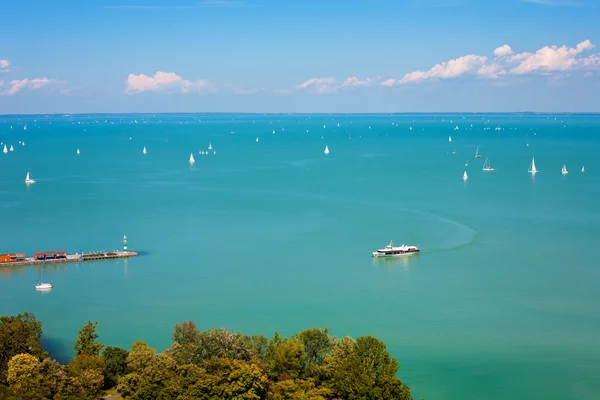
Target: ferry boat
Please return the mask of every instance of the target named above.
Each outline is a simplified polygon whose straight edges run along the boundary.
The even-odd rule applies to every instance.
[[[408,255],[420,252],[420,249],[416,246],[410,246],[404,245],[398,246],[394,246],[392,240],[389,245],[382,249],[378,249],[378,250],[372,253],[374,257],[394,257],[399,256]]]

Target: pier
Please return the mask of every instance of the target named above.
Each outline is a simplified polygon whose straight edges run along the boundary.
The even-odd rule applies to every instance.
[[[0,256],[0,266],[21,266],[36,265],[54,263],[64,263],[94,261],[114,259],[127,258],[137,256],[138,252],[113,251],[115,252],[99,252],[76,254],[64,254],[64,256],[43,258],[29,257],[18,258],[13,261],[4,261],[3,256],[12,256],[10,255],[4,255]]]
[[[114,259],[127,258],[137,256],[137,252],[128,251],[127,244],[127,237],[123,236],[123,251],[99,251],[84,253],[67,254],[64,250],[57,251],[35,252],[33,257],[26,257],[24,253],[6,254],[0,254],[0,266],[23,266],[56,263],[78,262],[95,261]]]

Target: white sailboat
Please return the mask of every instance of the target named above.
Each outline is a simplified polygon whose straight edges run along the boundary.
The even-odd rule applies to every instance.
[[[327,144],[324,150],[324,154],[329,154],[330,151],[329,150]]]
[[[582,166],[581,171],[582,173],[585,172],[585,168],[586,167]]]
[[[193,165],[195,162],[195,160],[193,156],[193,152],[192,154],[191,152],[189,160],[190,165]]]
[[[466,181],[468,180],[468,175],[466,170],[465,169],[463,176],[463,180]]]
[[[30,176],[30,172],[28,171],[26,175],[25,182],[27,184],[31,184],[35,183],[35,180],[31,179]]]
[[[4,145],[3,153],[6,153],[4,154],[8,153],[8,150],[6,145]]]
[[[53,285],[50,283],[43,283],[42,278],[42,272],[40,272],[40,278],[39,283],[36,284],[35,287],[36,290],[47,290],[52,289]]]
[[[78,155],[80,155],[80,151],[78,148],[76,151],[77,156]]]
[[[209,142],[208,150],[213,150],[212,144]]]
[[[14,149],[13,145],[11,145],[9,150],[12,152],[14,151]]]
[[[259,141],[259,139],[257,136],[256,138],[256,143],[260,142]]]
[[[481,158],[483,157],[479,154],[478,150],[478,146],[476,149],[476,153],[475,158]]]
[[[491,171],[495,171],[495,169],[491,167],[490,163],[488,158],[486,158],[486,160],[484,162],[483,171],[489,172]]]
[[[566,164],[563,164],[561,171],[562,175],[564,175],[568,174],[568,171],[566,167]]]
[[[146,155],[147,154],[147,150],[145,146],[144,146],[143,150],[143,154]]]
[[[451,142],[452,142],[452,138],[453,137],[449,136],[448,141]]]
[[[530,173],[535,174],[539,171],[536,168],[535,161],[533,157],[532,160],[530,167],[528,171]]]

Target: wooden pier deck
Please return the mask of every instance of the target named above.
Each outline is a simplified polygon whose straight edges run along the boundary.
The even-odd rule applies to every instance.
[[[67,254],[66,257],[60,258],[55,258],[40,260],[33,257],[28,257],[20,261],[4,262],[0,262],[0,266],[7,266],[11,267],[47,264],[54,264],[78,262],[95,261],[114,259],[127,258],[137,256],[137,252],[112,251],[114,252],[98,252],[78,254]]]

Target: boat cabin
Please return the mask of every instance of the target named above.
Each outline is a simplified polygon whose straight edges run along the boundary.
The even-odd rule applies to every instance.
[[[19,253],[15,254],[1,254],[0,257],[0,262],[4,263],[7,262],[18,262],[27,260],[25,254]]]

